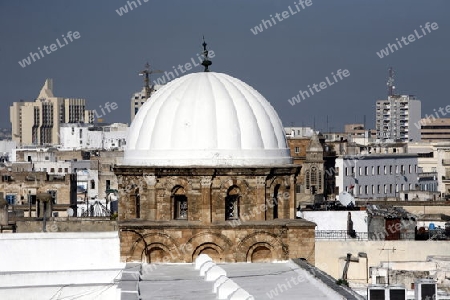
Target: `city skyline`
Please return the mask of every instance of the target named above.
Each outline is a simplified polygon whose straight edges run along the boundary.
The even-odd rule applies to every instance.
[[[285,126],[314,126],[321,131],[340,131],[345,123],[363,123],[364,119],[368,128],[375,128],[375,100],[387,99],[387,85],[388,69],[391,65],[396,72],[395,83],[397,94],[413,94],[422,101],[422,116],[433,114],[433,110],[446,105],[445,81],[449,65],[445,51],[450,24],[445,13],[450,4],[442,0],[425,4],[418,1],[379,1],[372,3],[344,0],[338,3],[330,1],[279,1],[275,3],[250,1],[243,3],[237,1],[217,2],[212,5],[204,1],[182,2],[117,1],[91,3],[86,1],[63,3],[48,1],[39,4],[29,1],[18,3],[8,1],[0,3],[0,36],[4,42],[0,49],[0,80],[3,84],[2,100],[5,109],[0,112],[0,127],[10,127],[8,106],[19,100],[34,101],[47,78],[53,78],[56,96],[86,98],[87,109],[95,109],[107,102],[116,102],[119,108],[105,115],[104,121],[130,123],[129,100],[134,93],[142,90],[143,80],[138,75],[148,60],[152,69],[173,72],[192,62],[191,68],[184,67],[184,74],[204,71],[197,63],[204,34],[209,50],[213,51],[211,71],[229,74],[242,80],[258,90],[274,107]],[[320,84],[338,70],[348,70],[350,75],[323,88]],[[315,84],[321,87],[294,105],[290,103],[300,92]],[[155,82],[164,74],[152,74],[151,81]],[[30,63],[23,67],[23,60],[28,57]],[[262,29],[255,34],[255,27]]]

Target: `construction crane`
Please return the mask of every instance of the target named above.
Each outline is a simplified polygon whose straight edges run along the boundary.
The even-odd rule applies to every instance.
[[[150,87],[150,74],[158,73],[162,73],[164,71],[158,70],[150,70],[150,64],[147,62],[145,65],[145,69],[139,73],[140,76],[144,76],[144,81],[145,95],[147,99],[149,98],[151,94],[154,90],[154,85],[151,85]]]
[[[390,67],[389,70],[389,75],[387,83],[388,89],[388,96],[394,96],[395,94],[394,77],[394,71],[392,67]]]

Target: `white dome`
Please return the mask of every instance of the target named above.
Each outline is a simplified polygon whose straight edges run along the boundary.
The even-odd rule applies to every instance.
[[[225,74],[210,72],[202,72],[187,75],[172,81],[155,93],[140,109],[131,125],[127,138],[127,144],[124,156],[124,164],[139,166],[246,166],[272,166],[292,163],[281,121],[270,103],[260,94],[246,83]]]

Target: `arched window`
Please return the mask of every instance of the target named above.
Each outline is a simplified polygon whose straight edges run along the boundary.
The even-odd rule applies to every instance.
[[[317,169],[316,167],[312,167],[311,170],[311,185],[317,185]]]
[[[183,220],[187,220],[188,218],[188,202],[187,197],[186,197],[184,188],[181,186],[177,186],[173,188],[172,193],[172,199],[174,207],[174,219]]]
[[[317,172],[318,176],[317,174],[318,184],[318,189],[321,190],[322,188],[322,172],[320,171]]]
[[[310,189],[310,171],[308,171],[310,170],[306,171],[305,181],[306,185],[306,189]]]
[[[233,186],[228,189],[227,195],[225,201],[225,219],[228,220],[239,219],[239,209],[240,191],[238,187],[237,186]]]
[[[135,208],[136,218],[140,218],[140,196],[139,189],[138,187],[135,191]]]
[[[272,202],[273,206],[272,209],[273,215],[273,219],[277,219],[278,217],[278,200],[279,202],[278,196],[280,185],[281,184],[277,184],[274,189],[274,192]]]

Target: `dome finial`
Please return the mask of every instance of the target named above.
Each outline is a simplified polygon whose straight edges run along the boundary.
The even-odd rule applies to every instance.
[[[206,49],[207,43],[206,44],[205,39],[203,35],[203,59],[202,64],[204,67],[204,72],[209,72],[209,67],[212,63],[208,58],[208,50]]]

